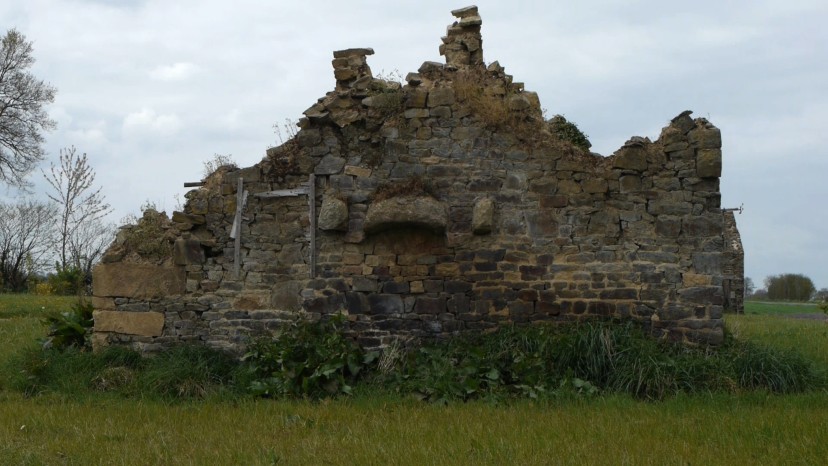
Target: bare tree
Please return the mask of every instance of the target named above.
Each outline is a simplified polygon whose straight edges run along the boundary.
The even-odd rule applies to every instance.
[[[53,205],[30,200],[11,205],[0,203],[0,289],[7,291],[24,291],[29,277],[34,273],[42,272],[47,264],[51,243],[49,239],[56,211]]]
[[[56,89],[35,77],[27,71],[34,63],[32,43],[27,41],[24,35],[13,29],[3,37],[0,49],[0,180],[14,186],[23,187],[29,186],[25,178],[46,153],[42,147],[43,139],[41,132],[55,128],[55,122],[49,118],[44,108],[45,104],[53,102]]]
[[[91,268],[91,262],[100,257],[99,243],[107,239],[112,231],[111,227],[102,225],[102,219],[113,210],[106,202],[100,187],[94,188],[95,173],[89,164],[86,153],[79,155],[74,147],[60,150],[59,165],[52,164],[49,173],[43,172],[43,176],[55,191],[47,194],[58,206],[56,231],[59,248],[58,266],[63,270],[72,267],[79,269]]]
[[[93,266],[98,262],[114,237],[116,228],[113,223],[105,223],[98,219],[96,220],[79,224],[69,242],[69,256],[73,258],[73,265],[78,268],[85,278],[90,278]]]

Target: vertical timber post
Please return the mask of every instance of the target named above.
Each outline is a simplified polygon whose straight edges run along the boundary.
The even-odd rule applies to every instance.
[[[231,235],[234,239],[234,275],[235,279],[239,279],[240,273],[240,258],[241,236],[241,227],[242,213],[245,201],[246,201],[247,193],[243,188],[243,178],[239,177],[237,184],[237,203],[233,226],[232,225]]]

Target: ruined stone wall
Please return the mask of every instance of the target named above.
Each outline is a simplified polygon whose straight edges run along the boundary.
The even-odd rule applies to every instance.
[[[737,227],[734,211],[723,211],[724,219],[724,239],[725,243],[723,259],[723,294],[725,298],[724,307],[727,311],[738,313],[744,313],[745,286],[744,281],[744,252],[740,234]]]
[[[335,89],[305,111],[296,138],[269,151],[261,163],[245,169],[222,169],[189,194],[184,211],[174,213],[162,236],[170,245],[169,257],[146,258],[122,234],[94,272],[95,345],[129,344],[150,352],[181,341],[195,341],[230,350],[239,351],[251,335],[267,333],[300,314],[313,319],[344,312],[357,339],[367,347],[381,346],[396,338],[439,338],[508,324],[613,317],[638,320],[658,336],[691,343],[718,344],[722,339],[723,282],[726,245],[723,213],[720,208],[721,132],[706,120],[683,112],[666,125],[657,141],[635,136],[609,158],[588,153],[559,138],[542,116],[538,96],[525,90],[496,62],[484,65],[478,11],[472,7],[453,12],[459,20],[449,27],[440,49],[447,63],[427,62],[401,84],[373,78],[367,61],[372,49],[351,49],[334,52]],[[141,264],[123,284],[113,278],[133,268]]]

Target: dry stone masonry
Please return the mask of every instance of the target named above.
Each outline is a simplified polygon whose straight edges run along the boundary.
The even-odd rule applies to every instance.
[[[446,63],[426,62],[401,83],[373,77],[367,59],[373,49],[357,48],[333,52],[334,88],[305,111],[295,138],[268,151],[261,163],[247,168],[223,167],[186,195],[186,206],[171,217],[148,211],[137,225],[122,230],[94,273],[95,345],[124,344],[149,352],[187,341],[239,352],[251,336],[269,333],[299,316],[316,319],[346,313],[353,335],[366,347],[379,347],[399,338],[407,340],[444,338],[466,331],[487,331],[501,325],[611,317],[636,320],[657,336],[693,344],[719,344],[723,337],[724,282],[737,279],[742,270],[729,266],[741,247],[735,225],[720,209],[721,133],[712,123],[683,112],[670,121],[656,141],[634,136],[609,158],[590,153],[558,138],[542,115],[538,96],[513,80],[499,63],[484,64],[480,18],[476,6],[457,10],[439,49]]]

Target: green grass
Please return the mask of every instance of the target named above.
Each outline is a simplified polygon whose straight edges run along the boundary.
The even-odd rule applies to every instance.
[[[776,348],[798,351],[804,356],[828,368],[828,322],[822,321],[802,319],[794,319],[776,315],[728,315],[725,319],[728,327],[735,337],[764,344]]]
[[[800,314],[823,313],[814,303],[798,303],[770,302],[745,301],[745,315],[779,315]]]
[[[413,464],[824,464],[828,458],[828,393],[821,391],[790,395],[771,395],[763,392],[681,395],[657,402],[641,402],[626,396],[581,397],[572,393],[540,402],[525,401],[452,403],[445,407],[363,389],[355,397],[315,402],[290,400],[230,399],[178,402],[93,392],[81,398],[54,393],[28,398],[19,392],[0,388],[0,457],[5,464]],[[737,337],[778,348],[795,349],[828,368],[828,323],[750,314],[726,316],[726,324]],[[24,297],[0,295],[0,365],[46,332],[40,321],[44,311],[68,309],[72,299],[31,297],[33,304]]]
[[[0,367],[23,347],[32,346],[39,339],[45,337],[45,327],[42,321],[48,312],[69,310],[72,304],[77,301],[77,297],[57,296],[40,296],[20,294],[0,294]],[[3,377],[0,373],[0,383]]]
[[[156,402],[104,398],[86,402],[71,402],[52,397],[27,400],[11,395],[0,402],[0,455],[10,464],[448,464],[823,464],[828,455],[828,397],[818,394],[779,397],[756,394],[749,396],[682,397],[659,403],[641,403],[622,396],[550,403],[520,402],[498,406],[478,402],[440,406],[396,399],[362,398],[321,403],[261,400],[236,403],[200,403],[173,405]]]
[[[17,317],[43,317],[46,313],[56,310],[67,310],[79,299],[74,296],[43,296],[23,294],[0,294],[0,319],[7,319]]]

